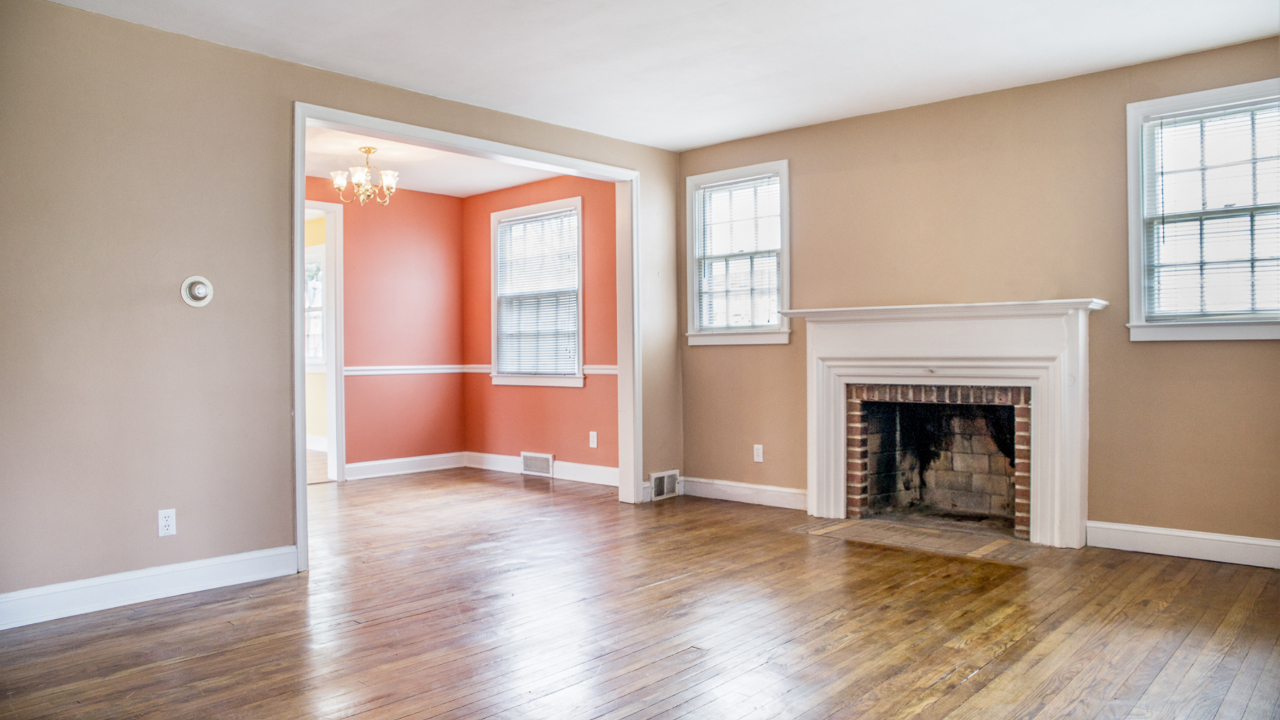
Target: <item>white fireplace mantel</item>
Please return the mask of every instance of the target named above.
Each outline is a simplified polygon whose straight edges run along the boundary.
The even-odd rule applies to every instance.
[[[1109,304],[1096,298],[1026,302],[842,308],[786,311],[783,315],[806,320],[806,359],[808,394],[808,513],[817,517],[844,518],[846,511],[846,386],[852,384],[900,384],[1022,386],[1032,388],[1031,457],[1031,541],[1061,547],[1082,547],[1086,540],[1088,444],[1088,314]]]

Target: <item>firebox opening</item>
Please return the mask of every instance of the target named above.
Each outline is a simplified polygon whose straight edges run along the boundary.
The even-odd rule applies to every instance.
[[[1012,530],[1015,513],[1014,471],[1015,441],[1015,415],[1013,405],[916,403],[863,401],[862,408],[867,424],[869,509],[873,513],[919,513],[972,521]]]

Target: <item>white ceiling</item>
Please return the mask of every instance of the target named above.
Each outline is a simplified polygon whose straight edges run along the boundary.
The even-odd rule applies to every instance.
[[[666,149],[681,150],[814,123],[1061,78],[1261,38],[1280,32],[1280,4],[1275,0],[733,0],[537,0],[396,0],[378,3],[341,0],[57,0],[68,5],[178,33],[437,96]]]
[[[308,176],[328,178],[330,172],[365,165],[365,156],[357,149],[363,146],[373,146],[378,151],[370,157],[370,164],[399,174],[399,188],[459,197],[465,197],[558,176],[554,173],[476,157],[322,127],[307,126],[305,171]]]

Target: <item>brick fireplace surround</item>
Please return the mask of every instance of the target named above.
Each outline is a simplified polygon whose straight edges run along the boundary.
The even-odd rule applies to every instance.
[[[1014,407],[1015,429],[1014,488],[1015,502],[1014,529],[1016,538],[1030,538],[1031,459],[1030,450],[1031,388],[1011,386],[870,384],[848,384],[847,389],[848,440],[847,449],[847,518],[865,517],[870,509],[868,474],[868,428],[861,403],[871,402],[1005,405]]]

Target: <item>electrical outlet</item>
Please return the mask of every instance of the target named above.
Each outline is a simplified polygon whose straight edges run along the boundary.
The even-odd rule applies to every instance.
[[[158,511],[158,536],[176,535],[176,509],[168,509]]]
[[[753,446],[753,458],[754,462],[761,463],[764,461],[763,454],[763,445],[757,444]]]
[[[593,449],[598,448],[598,439],[596,431],[589,431],[589,447]]]

